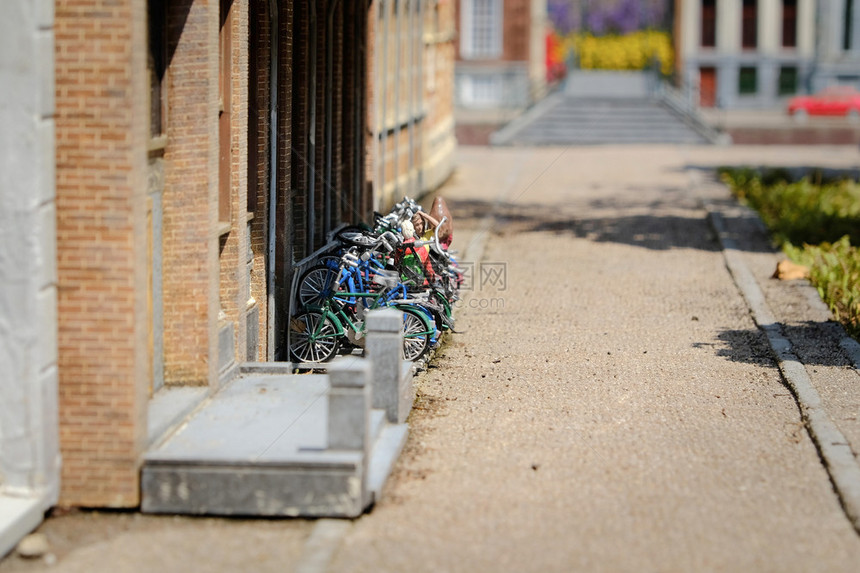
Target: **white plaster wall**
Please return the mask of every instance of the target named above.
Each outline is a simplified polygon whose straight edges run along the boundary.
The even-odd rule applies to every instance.
[[[0,151],[0,495],[38,496],[46,508],[56,502],[58,483],[57,340],[54,104],[53,5],[52,0],[4,0],[4,16],[0,21]]]

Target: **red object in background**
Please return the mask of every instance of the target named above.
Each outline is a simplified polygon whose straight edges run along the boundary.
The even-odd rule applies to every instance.
[[[547,82],[553,82],[563,78],[566,74],[566,68],[562,52],[561,42],[554,31],[549,31],[546,35],[546,55],[545,59],[546,75]]]
[[[860,92],[849,86],[837,86],[827,88],[816,94],[808,96],[798,96],[790,99],[787,108],[789,115],[843,116],[860,117]]]
[[[704,108],[711,108],[715,106],[716,102],[716,68],[712,67],[702,67],[700,70],[699,93],[700,91],[700,106]]]

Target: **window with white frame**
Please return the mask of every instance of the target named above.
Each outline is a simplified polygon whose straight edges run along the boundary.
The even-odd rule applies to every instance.
[[[503,0],[463,0],[461,4],[461,44],[460,48],[461,56],[465,59],[491,59],[500,57],[502,53],[502,16]]]
[[[463,77],[461,81],[461,102],[464,106],[480,108],[481,107],[493,107],[502,104],[504,90],[503,79],[500,75],[473,75]]]

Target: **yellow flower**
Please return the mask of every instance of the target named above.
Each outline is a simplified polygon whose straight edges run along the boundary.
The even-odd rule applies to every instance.
[[[637,70],[649,68],[654,60],[658,61],[662,74],[670,74],[673,67],[674,55],[669,33],[649,30],[636,32],[623,36],[610,36],[595,37],[589,34],[571,35],[564,39],[563,43],[565,58],[572,53],[578,57],[580,67],[584,69]]]

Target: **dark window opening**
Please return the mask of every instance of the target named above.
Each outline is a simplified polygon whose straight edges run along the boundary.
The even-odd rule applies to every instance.
[[[853,4],[854,4],[853,0],[846,0],[845,5],[845,15],[843,23],[844,27],[843,32],[843,48],[846,52],[853,48],[852,36],[853,32]]]
[[[757,68],[753,67],[741,67],[739,74],[739,95],[752,95],[757,93]]]
[[[797,93],[797,85],[798,71],[796,67],[792,66],[784,66],[780,68],[778,90],[778,94],[781,96],[793,95]]]
[[[742,47],[745,49],[757,49],[757,0],[743,0],[742,17]]]
[[[167,50],[167,38],[166,31],[167,23],[166,0],[149,0],[148,7],[149,48],[147,63],[150,89],[150,138],[155,138],[165,134],[166,130],[166,92]]]
[[[795,48],[797,45],[797,0],[783,0],[782,5],[783,10],[782,19],[782,47],[789,48]]]
[[[701,25],[701,47],[716,47],[716,0],[703,0],[702,4]]]

